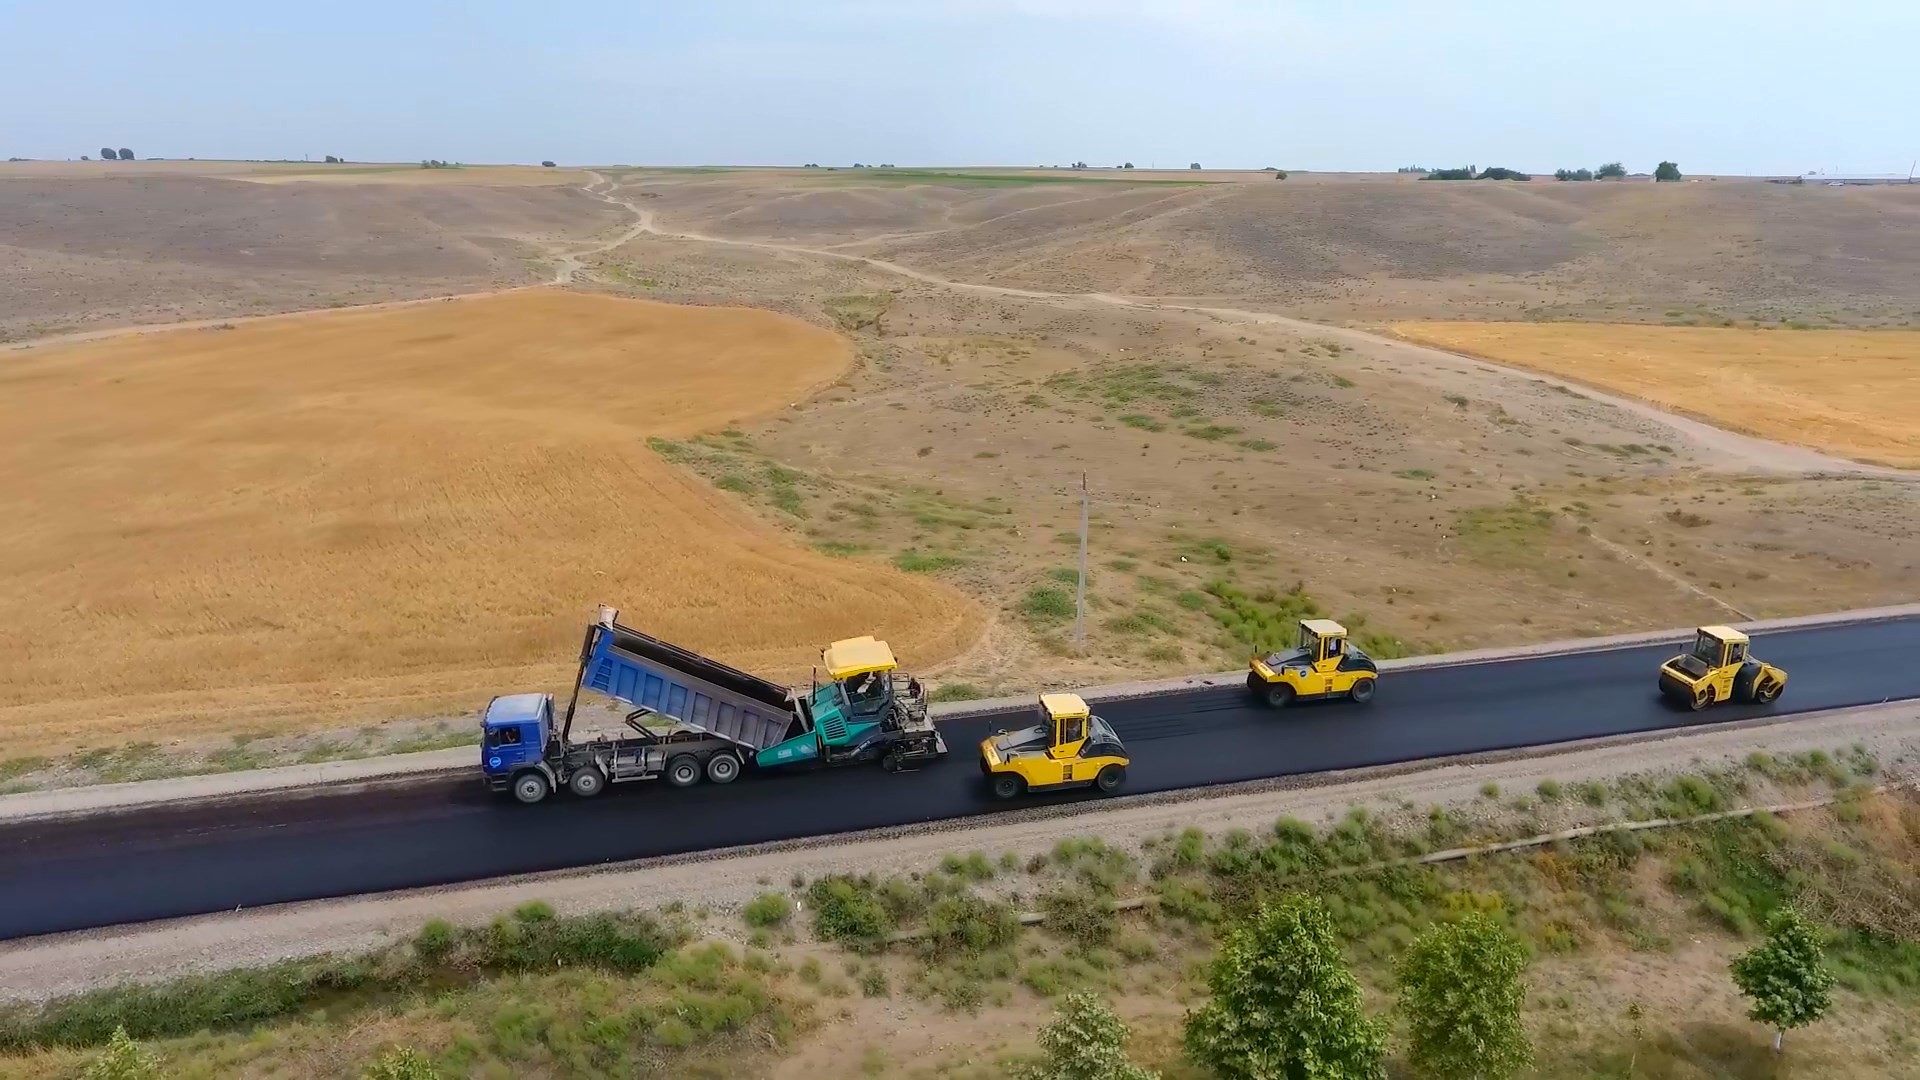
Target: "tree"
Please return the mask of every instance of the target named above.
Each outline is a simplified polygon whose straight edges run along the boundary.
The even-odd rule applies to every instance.
[[[1130,170],[1135,168],[1134,164],[1130,161],[1125,163],[1120,167],[1125,170]]]
[[[1622,178],[1628,175],[1624,166],[1621,162],[1612,162],[1601,165],[1595,172],[1595,177],[1602,180]]]
[[[1189,165],[1189,170],[1201,170],[1201,164],[1197,162],[1194,162]]]
[[[1420,936],[1402,956],[1397,967],[1398,1008],[1409,1024],[1409,1061],[1420,1074],[1438,1078],[1481,1078],[1487,1080],[1513,1076],[1530,1065],[1533,1050],[1519,1017],[1526,993],[1521,979],[1527,965],[1526,949],[1503,925],[1485,913],[1473,912],[1454,922],[1438,923]]]
[[[113,160],[117,160],[117,153],[113,148],[107,147],[103,147],[100,151],[101,160],[109,161]]]
[[[155,1056],[143,1049],[128,1034],[123,1025],[114,1030],[107,1045],[98,1056],[88,1063],[81,1074],[84,1080],[148,1080],[159,1077],[159,1064]]]
[[[548,168],[552,168],[556,167],[556,163],[551,160],[543,160],[541,163],[542,167]]]
[[[128,161],[136,160],[132,150],[123,147],[119,149],[118,154],[119,160]]]
[[[1303,1076],[1319,1080],[1372,1080],[1382,1075],[1387,1027],[1361,1013],[1361,988],[1345,964],[1328,914],[1314,898],[1295,894],[1263,907],[1252,921],[1231,933],[1216,956],[1209,975],[1210,1001],[1186,1018],[1185,1043],[1189,1058],[1222,1080],[1278,1080]]]
[[[1661,182],[1670,182],[1682,180],[1682,175],[1676,163],[1669,161],[1662,161],[1657,167],[1654,174],[1654,180]]]
[[[1570,170],[1562,168],[1555,171],[1555,179],[1561,181],[1590,181],[1594,179],[1593,171],[1583,168]]]
[[[1749,1018],[1774,1028],[1773,1050],[1780,1054],[1785,1030],[1809,1024],[1821,1018],[1831,1006],[1831,988],[1836,978],[1824,965],[1822,948],[1813,929],[1794,908],[1777,910],[1769,919],[1766,940],[1733,960],[1731,967],[1732,979],[1750,1003]]]
[[[392,1047],[362,1071],[366,1080],[439,1080],[439,1073],[429,1058],[410,1047]]]
[[[1286,180],[1289,174],[1285,170],[1279,169],[1274,170],[1274,178],[1277,180]]]
[[[1126,1057],[1127,1027],[1104,1001],[1090,993],[1067,994],[1055,1011],[1055,1019],[1040,1031],[1038,1039],[1042,1059],[1015,1071],[1020,1080],[1157,1080],[1159,1075],[1136,1064]]]

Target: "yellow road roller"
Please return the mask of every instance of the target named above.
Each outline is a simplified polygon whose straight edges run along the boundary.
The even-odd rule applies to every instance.
[[[1699,627],[1690,650],[1666,661],[1660,668],[1658,684],[1663,696],[1696,712],[1716,703],[1739,701],[1766,704],[1775,701],[1786,686],[1787,672],[1750,655],[1750,637],[1725,625]]]
[[[1103,793],[1112,793],[1124,783],[1130,759],[1122,743],[1108,722],[1092,713],[1087,703],[1076,693],[1049,693],[1040,695],[1033,725],[1019,730],[1002,729],[980,742],[980,767],[994,796],[1008,800],[1026,792],[1091,786]]]
[[[1330,619],[1305,619],[1300,621],[1298,642],[1294,650],[1277,652],[1251,659],[1247,687],[1257,700],[1278,709],[1299,700],[1333,699],[1342,698],[1364,704],[1372,699],[1378,674],[1377,664],[1349,639],[1346,627]]]

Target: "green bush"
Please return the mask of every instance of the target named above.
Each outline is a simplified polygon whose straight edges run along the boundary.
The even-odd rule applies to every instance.
[[[1111,941],[1115,933],[1116,917],[1110,901],[1084,888],[1053,889],[1040,897],[1040,909],[1044,918],[1043,925],[1048,931],[1084,947],[1102,946]]]
[[[820,939],[838,942],[859,950],[872,950],[883,946],[895,927],[895,918],[882,903],[871,882],[839,876],[816,880],[809,889],[809,901],[814,913],[814,932]]]
[[[920,944],[923,955],[934,956],[957,953],[975,954],[1010,945],[1018,938],[1020,927],[1016,914],[1006,905],[981,898],[971,893],[961,893],[945,897],[935,903],[928,912]]]
[[[418,1051],[409,1047],[396,1047],[388,1050],[363,1070],[364,1080],[438,1080],[439,1074],[431,1060]]]
[[[792,913],[793,906],[788,897],[779,893],[767,892],[759,895],[743,907],[742,915],[748,926],[758,928],[767,928],[785,925]]]
[[[159,1061],[155,1056],[138,1045],[122,1026],[114,1029],[106,1046],[101,1053],[86,1065],[81,1075],[84,1080],[155,1080],[159,1075]]]

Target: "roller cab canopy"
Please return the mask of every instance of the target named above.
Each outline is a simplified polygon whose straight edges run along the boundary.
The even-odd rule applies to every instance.
[[[1040,696],[1040,705],[1050,720],[1082,719],[1091,715],[1090,707],[1079,695],[1071,693],[1047,693]]]
[[[894,671],[898,664],[888,644],[869,635],[833,642],[822,652],[822,662],[830,678],[836,682],[843,681],[865,674]]]

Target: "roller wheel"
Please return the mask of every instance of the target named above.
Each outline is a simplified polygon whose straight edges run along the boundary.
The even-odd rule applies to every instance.
[[[570,791],[575,795],[582,798],[591,798],[598,795],[604,790],[606,782],[604,774],[596,767],[589,766],[576,772],[569,778],[568,785]]]
[[[1372,678],[1365,678],[1355,682],[1350,689],[1349,696],[1353,702],[1363,704],[1371,701],[1374,695],[1376,680]]]
[[[688,788],[698,783],[702,775],[702,768],[697,759],[690,755],[681,755],[670,760],[667,764],[665,776],[669,784],[678,788]]]
[[[545,776],[540,773],[531,771],[522,774],[514,779],[512,790],[516,799],[525,804],[535,804],[545,799],[550,792],[551,786]]]
[[[1116,764],[1109,764],[1101,769],[1097,775],[1095,785],[1102,794],[1111,793],[1121,787],[1125,780],[1126,771],[1124,766]]]
[[[1778,699],[1783,689],[1783,684],[1771,680],[1767,680],[1756,688],[1754,699],[1759,704],[1769,704]]]
[[[1697,692],[1689,701],[1689,707],[1691,711],[1698,712],[1713,704],[1716,699],[1716,694],[1713,688],[1709,686]]]
[[[1284,708],[1290,705],[1295,699],[1295,692],[1290,685],[1283,684],[1272,684],[1265,690],[1265,699],[1268,705],[1274,708]]]
[[[1025,786],[1023,781],[1017,776],[1010,774],[1000,774],[994,778],[991,786],[994,795],[998,798],[1005,800],[1010,800],[1021,794]]]
[[[715,754],[708,759],[705,770],[707,779],[716,784],[728,784],[739,777],[741,769],[741,764],[738,758],[730,753],[721,752]]]

